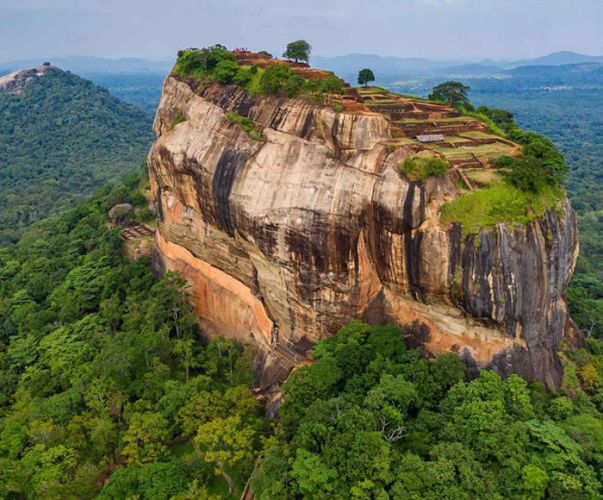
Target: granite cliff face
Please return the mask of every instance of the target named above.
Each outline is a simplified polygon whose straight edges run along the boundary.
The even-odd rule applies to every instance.
[[[574,267],[578,245],[576,218],[568,202],[524,226],[512,227],[501,224],[478,235],[463,236],[459,225],[444,226],[439,220],[441,205],[457,197],[456,172],[424,181],[408,182],[396,166],[410,151],[402,147],[393,151],[384,144],[391,138],[390,125],[382,114],[370,112],[339,112],[300,100],[271,97],[251,97],[238,87],[213,83],[201,88],[171,76],[167,78],[154,126],[157,139],[149,154],[151,181],[159,216],[155,247],[156,266],[180,271],[190,281],[194,305],[207,332],[225,334],[256,345],[270,357],[270,338],[273,321],[279,320],[281,341],[289,340],[293,349],[332,334],[351,319],[362,315],[368,322],[394,322],[402,325],[410,340],[431,352],[455,351],[477,366],[495,368],[503,374],[515,373],[557,389],[563,372],[556,351],[569,323],[564,294]],[[226,113],[232,111],[252,120],[264,139],[256,141]]]

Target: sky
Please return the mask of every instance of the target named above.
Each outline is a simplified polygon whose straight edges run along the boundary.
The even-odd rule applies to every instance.
[[[358,53],[405,57],[423,57],[442,60],[516,59],[535,57],[562,50],[569,50],[591,55],[603,55],[603,0],[114,0],[0,0],[0,61],[80,55],[115,58],[136,57],[159,60],[174,59],[179,49],[221,43],[230,48],[245,47],[254,50],[267,50],[279,56],[288,41],[304,38],[312,44],[314,54],[328,56]]]

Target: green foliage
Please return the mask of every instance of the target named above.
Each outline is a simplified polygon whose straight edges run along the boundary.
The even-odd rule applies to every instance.
[[[517,127],[513,114],[507,111],[480,106],[476,111],[486,117],[507,137],[523,146],[522,156],[518,158],[502,157],[498,162],[498,166],[509,169],[508,178],[511,183],[520,189],[533,192],[538,192],[547,184],[553,184],[562,185],[566,180],[569,168],[563,156],[551,141],[542,135],[531,131],[526,132]]]
[[[480,121],[485,124],[488,128],[490,132],[501,137],[506,137],[507,133],[502,129],[492,120],[488,114],[483,113],[471,110],[471,105],[466,105],[458,108],[465,116],[474,118]]]
[[[545,409],[549,395],[540,403],[537,399],[538,388],[513,375],[504,380],[496,373],[484,370],[472,381],[466,380],[464,366],[456,355],[448,354],[429,361],[422,359],[417,351],[405,349],[402,332],[394,327],[372,327],[355,320],[339,331],[336,336],[319,342],[315,349],[316,363],[295,371],[283,387],[282,427],[267,444],[262,458],[251,479],[256,498],[411,498],[415,499],[466,498],[602,498],[601,452],[603,448],[601,412],[591,408],[579,414],[568,397],[555,398],[552,421]],[[575,369],[580,372],[595,361],[577,352],[571,356],[583,364]],[[603,373],[599,370],[596,384],[603,380]]]
[[[215,80],[221,83],[232,83],[240,68],[239,64],[235,61],[229,60],[221,60],[217,65],[212,75]]]
[[[456,107],[465,107],[470,110],[471,106],[468,96],[468,92],[471,88],[459,82],[453,81],[447,81],[434,87],[431,93],[428,97],[431,100],[444,102]]]
[[[123,437],[123,445],[122,453],[126,458],[127,465],[138,465],[156,462],[164,455],[167,449],[163,443],[168,439],[168,422],[158,414],[153,412],[145,412],[143,413],[136,413],[131,416],[128,428]]]
[[[153,117],[134,106],[124,103],[113,97],[105,90],[68,72],[50,70],[42,76],[33,76],[18,94],[6,90],[0,91],[0,164],[0,246],[16,241],[24,228],[34,222],[69,208],[105,183],[114,181],[134,170],[133,166],[145,155],[152,140],[151,123]]]
[[[518,107],[518,119],[532,129],[543,132],[551,139],[564,155],[571,167],[566,185],[573,207],[578,213],[580,236],[580,254],[575,272],[568,289],[568,296],[571,316],[585,335],[603,339],[603,240],[603,191],[601,187],[603,180],[603,136],[598,125],[600,118],[600,110],[603,103],[603,92],[599,89],[586,89],[582,85],[562,92],[550,92],[539,90],[517,92],[509,98],[509,104]],[[517,106],[519,99],[530,104],[523,109]]]
[[[224,417],[220,416],[200,425],[197,430],[194,440],[195,445],[202,453],[206,462],[214,463],[219,474],[223,476],[229,487],[229,493],[233,493],[234,485],[232,480],[226,469],[235,467],[244,468],[249,473],[256,455],[255,444],[257,431],[252,420],[248,422],[243,421],[239,413],[232,416]]]
[[[583,253],[578,261],[577,272],[574,276],[572,281],[568,290],[568,295],[572,319],[580,325],[586,335],[594,335],[601,339],[603,336],[603,282],[598,274],[591,269],[597,266],[596,261],[589,262]],[[598,237],[595,233],[589,233],[583,222],[580,227],[581,231],[581,240],[582,248],[587,247],[588,237],[594,239]]]
[[[245,131],[249,134],[252,139],[260,141],[263,140],[261,133],[256,130],[253,122],[249,118],[242,116],[237,113],[233,112],[227,112],[226,115],[228,119],[232,121],[240,124]]]
[[[260,88],[262,93],[269,95],[285,95],[288,97],[294,97],[300,93],[304,84],[303,78],[294,72],[287,64],[278,63],[267,66],[260,80]]]
[[[256,68],[256,70],[252,72],[253,67],[249,69],[249,74],[251,75],[251,79],[249,81],[245,86],[246,91],[251,95],[259,95],[262,93],[260,84],[262,76],[265,70],[261,68]]]
[[[292,475],[297,483],[299,491],[305,497],[311,498],[317,496],[318,491],[323,493],[332,495],[337,485],[337,470],[326,467],[320,456],[312,453],[302,448],[298,449],[296,458],[293,462],[291,468]]]
[[[203,49],[189,49],[179,52],[179,56],[172,73],[180,77],[204,81],[215,81],[225,84],[233,83],[242,87],[251,95],[279,95],[291,98],[300,96],[316,104],[325,105],[325,94],[345,94],[345,85],[343,81],[332,73],[325,78],[306,79],[292,69],[289,64],[277,63],[268,65],[265,69],[254,66],[240,66],[236,60],[234,53],[228,52],[221,45]],[[303,59],[298,51],[297,59]],[[296,55],[289,58],[295,59]]]
[[[414,156],[406,159],[399,163],[398,167],[400,170],[410,181],[425,180],[431,177],[438,177],[445,174],[450,168],[449,164],[446,160],[430,157],[431,158],[426,158]]]
[[[182,77],[187,77],[191,78],[200,77],[211,73],[219,67],[220,63],[229,62],[236,62],[236,57],[233,53],[228,51],[222,45],[215,45],[211,47],[200,49],[191,48],[178,53],[178,59],[172,72]]]
[[[550,140],[540,134],[534,132],[514,131],[509,137],[523,145],[524,152],[524,156],[528,158],[532,158],[538,161],[545,174],[556,183],[560,185],[565,181],[569,168],[563,156]]]
[[[343,106],[341,103],[337,102],[333,102],[332,104],[331,102],[331,107],[335,112],[339,112],[343,111]]]
[[[489,187],[468,193],[442,206],[442,221],[460,223],[464,234],[476,234],[482,229],[489,228],[501,222],[509,224],[525,224],[544,214],[547,209],[556,208],[565,197],[565,193],[561,186],[564,182],[569,169],[562,154],[558,151],[552,142],[543,136],[534,132],[524,132],[516,126],[513,115],[507,111],[480,106],[476,111],[493,124],[489,127],[500,127],[504,135],[523,146],[521,155],[517,157],[501,156],[495,163],[499,170],[504,176],[504,181],[496,181]],[[579,308],[579,316],[581,320],[586,309],[597,316],[598,303],[587,298],[586,294],[582,293],[584,302],[573,301],[574,308]],[[475,117],[477,113],[468,113]]]
[[[518,158],[503,157],[497,161],[499,167],[507,168],[507,178],[511,184],[522,190],[538,194],[546,185],[561,185],[565,181],[569,168],[560,152],[555,147],[552,142],[539,134],[532,132],[523,132],[518,129],[508,129],[508,136],[524,146],[522,156]],[[511,127],[511,123],[507,123],[507,127]]]
[[[309,62],[310,53],[312,48],[310,44],[304,40],[297,40],[288,44],[283,56],[288,59],[292,59],[296,62],[301,61]]]
[[[507,178],[510,183],[521,190],[536,193],[540,192],[547,183],[547,179],[544,173],[540,162],[534,157],[528,156],[513,160],[510,165],[510,170],[507,175]]]
[[[445,204],[442,208],[441,217],[443,223],[461,223],[464,234],[477,234],[481,229],[490,228],[501,222],[513,225],[518,224],[526,224],[538,217],[543,215],[546,210],[555,206],[566,198],[564,191],[556,186],[546,185],[536,194],[529,191],[523,191],[505,182],[498,182],[490,187],[477,190],[465,195]]]
[[[475,112],[486,116],[501,130],[506,134],[511,134],[518,129],[515,120],[514,115],[510,112],[506,110],[489,108],[485,106],[480,106],[475,109]]]
[[[319,91],[323,93],[338,94],[343,94],[345,91],[344,82],[339,78],[332,73],[329,77],[320,81]]]
[[[175,115],[174,119],[171,124],[170,128],[173,129],[179,124],[187,120],[179,108],[178,110],[175,110]]]
[[[375,77],[374,74],[371,69],[367,68],[364,68],[359,71],[357,81],[359,85],[364,85],[365,87],[371,82],[375,81]]]
[[[257,66],[252,66],[251,68],[239,67],[237,71],[232,79],[232,82],[244,88],[248,91],[255,74],[257,74],[258,70]]]
[[[234,83],[246,88],[250,85],[257,70],[257,67],[249,68],[240,66],[237,61],[234,53],[226,51],[222,46],[217,45],[212,47],[201,49],[190,49],[180,52],[177,62],[172,71],[172,73],[184,78],[201,79],[211,79],[224,84]]]
[[[0,252],[0,380],[0,498],[95,498],[129,498],[167,499],[175,495],[207,495],[216,478],[207,464],[215,458],[207,453],[223,451],[217,444],[193,450],[192,439],[201,425],[220,427],[224,418],[237,418],[246,438],[243,459],[227,461],[246,473],[231,474],[235,490],[240,490],[268,426],[258,418],[257,402],[249,389],[254,382],[248,353],[232,340],[216,339],[206,345],[199,341],[195,317],[189,306],[185,283],[172,273],[158,281],[153,278],[148,260],[129,262],[122,257],[119,231],[107,229],[107,210],[115,203],[134,200],[143,181],[135,175],[122,187],[104,189],[87,202],[56,218],[40,222],[27,229],[19,243]],[[176,461],[173,456],[174,443],[186,444],[190,448]],[[110,477],[105,489],[99,493],[101,478]]]
[[[99,500],[120,500],[126,498],[137,497],[150,500],[168,500],[179,493],[185,492],[189,482],[189,477],[185,469],[180,464],[173,463],[153,463],[138,467],[129,467],[120,469],[112,475],[107,485],[99,496]]]
[[[174,73],[183,76],[203,75],[207,70],[207,55],[204,51],[200,51],[196,49],[186,49],[188,50],[179,51],[177,61],[172,73]]]

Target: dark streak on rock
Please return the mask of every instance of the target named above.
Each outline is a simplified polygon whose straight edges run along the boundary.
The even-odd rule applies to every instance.
[[[225,149],[222,154],[219,160],[212,179],[212,192],[214,204],[219,224],[222,230],[230,236],[234,236],[234,230],[230,213],[229,198],[237,173],[245,166],[250,156],[244,152]]]
[[[297,278],[295,285],[298,293],[303,301],[310,303],[315,301],[316,293],[319,287],[319,275],[325,272],[325,257],[327,253],[327,244],[326,239],[313,231],[310,238],[307,234],[301,234],[293,230],[287,230],[285,234],[285,242],[290,253],[295,255],[294,267]],[[314,214],[314,220],[311,227],[320,227],[320,223],[315,220],[319,218],[318,214]]]
[[[426,324],[416,320],[411,323],[402,325],[402,330],[404,334],[406,344],[408,348],[416,348],[425,349],[426,344],[428,343],[431,337],[430,330]]]
[[[163,223],[165,221],[162,203],[162,191],[161,186],[158,185],[156,193],[157,205],[157,212],[159,216],[159,220]]]
[[[418,191],[419,198],[419,222],[424,218],[425,202],[424,192],[420,182],[410,182],[408,192],[404,202],[402,222],[402,232],[404,239],[405,263],[408,279],[409,292],[415,300],[424,300],[424,293],[420,285],[420,272],[419,265],[420,247],[422,239],[422,235],[419,231],[416,237],[413,236],[413,228],[418,225],[414,218],[414,213],[413,208],[415,196]]]
[[[390,319],[387,314],[384,294],[382,289],[378,293],[367,306],[363,315],[363,320],[372,325],[385,325],[389,323]]]
[[[302,138],[307,139],[311,137],[313,130],[315,121],[314,112],[312,109],[307,114],[300,134]]]
[[[462,296],[463,292],[462,281],[461,244],[461,238],[462,230],[461,225],[454,223],[450,228],[448,232],[448,238],[450,242],[449,249],[449,267],[448,271],[449,275],[448,280],[450,284],[450,297],[453,304],[462,307]]]
[[[255,104],[255,100],[246,94],[245,95],[238,105],[237,110],[238,114],[245,117],[249,117],[252,109]]]

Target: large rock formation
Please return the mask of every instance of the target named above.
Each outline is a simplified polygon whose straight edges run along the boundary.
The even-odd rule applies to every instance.
[[[156,248],[157,264],[164,269],[180,270],[189,281],[201,324],[208,331],[232,336],[268,351],[273,320],[280,322],[280,337],[296,344],[311,342],[330,335],[348,321],[361,315],[370,322],[394,322],[403,326],[410,339],[431,352],[455,351],[479,367],[492,367],[504,374],[514,372],[557,389],[563,371],[556,353],[569,321],[564,295],[577,255],[577,225],[568,202],[525,226],[511,227],[501,224],[476,236],[463,236],[459,225],[445,226],[439,220],[440,206],[458,196],[454,173],[420,182],[407,182],[396,166],[410,152],[403,148],[393,151],[384,144],[390,137],[390,125],[381,113],[339,112],[299,100],[270,97],[251,97],[237,87],[214,83],[201,87],[169,76],[166,82],[154,126],[157,139],[149,154],[151,180],[159,214]],[[251,119],[262,132],[263,141],[254,140],[227,112],[235,112]]]
[[[6,90],[15,94],[21,94],[25,86],[36,78],[47,74],[58,73],[62,73],[61,69],[55,66],[48,64],[34,67],[18,70],[4,76],[0,76],[0,91]]]

